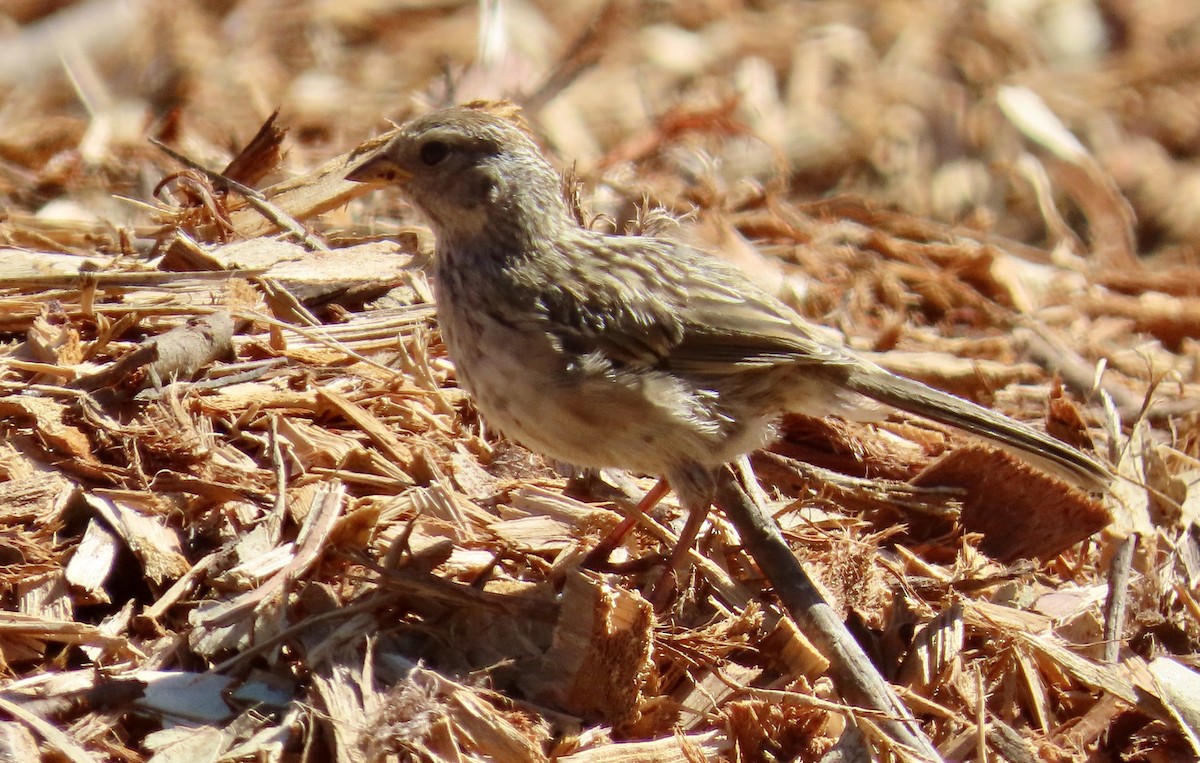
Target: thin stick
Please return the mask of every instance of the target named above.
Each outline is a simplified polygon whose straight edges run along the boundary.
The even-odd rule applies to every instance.
[[[786,544],[775,522],[749,497],[729,468],[721,470],[718,484],[716,502],[736,528],[746,549],[771,583],[777,595],[800,629],[830,663],[831,676],[839,693],[849,702],[883,713],[889,720],[878,721],[878,725],[895,741],[928,761],[942,761],[941,757],[908,710],[873,666],[861,647],[822,597],[815,585]]]
[[[1133,558],[1139,539],[1138,534],[1133,533],[1124,539],[1113,558],[1110,566],[1108,592],[1104,611],[1105,617],[1103,626],[1104,646],[1104,661],[1109,664],[1116,664],[1119,658],[1124,627],[1128,588]]]

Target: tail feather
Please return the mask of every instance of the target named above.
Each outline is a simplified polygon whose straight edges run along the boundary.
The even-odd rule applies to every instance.
[[[1013,451],[1021,458],[1064,477],[1086,489],[1100,491],[1106,489],[1113,479],[1113,473],[1098,461],[1067,444],[1012,419],[963,399],[880,369],[861,369],[851,373],[847,381],[849,388],[867,397],[900,410],[961,429]]]

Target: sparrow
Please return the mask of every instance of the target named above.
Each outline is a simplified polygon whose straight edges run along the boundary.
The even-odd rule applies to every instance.
[[[572,214],[561,192],[561,178],[524,129],[509,118],[479,108],[457,107],[432,112],[404,124],[387,144],[349,171],[348,180],[393,187],[425,216],[436,238],[432,272],[439,328],[459,379],[486,420],[510,438],[547,457],[582,467],[624,469],[663,477],[686,508],[703,516],[712,500],[720,467],[772,442],[775,422],[786,412],[876,420],[883,406],[963,429],[1089,490],[1104,490],[1112,472],[1091,456],[1034,428],[976,404],[890,372],[838,342],[720,258],[667,236],[616,235],[584,228]]]

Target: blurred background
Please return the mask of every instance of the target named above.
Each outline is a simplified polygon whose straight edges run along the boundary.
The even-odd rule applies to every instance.
[[[371,0],[202,2],[5,0],[0,7],[0,196],[8,209],[38,211],[63,198],[116,223],[140,220],[133,209],[103,199],[109,192],[148,198],[161,155],[146,146],[146,135],[156,135],[193,158],[220,168],[276,108],[289,132],[286,172],[300,172],[417,111],[477,98],[513,98],[563,165],[622,186],[639,177],[637,190],[676,200],[687,191],[737,196],[750,183],[803,201],[834,193],[859,195],[882,207],[1079,255],[1115,248],[1189,261],[1200,229],[1195,158],[1200,135],[1200,6],[1166,0],[1096,0],[793,2],[714,0],[592,2]],[[1067,148],[1037,125],[1027,98],[1005,104],[1005,87],[1035,97],[1080,144]]]

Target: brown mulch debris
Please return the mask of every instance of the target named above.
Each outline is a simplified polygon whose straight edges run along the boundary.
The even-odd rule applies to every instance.
[[[1200,534],[1197,492],[1200,412],[1200,8],[1168,0],[1005,3],[512,1],[472,3],[61,0],[0,7],[0,618],[0,756],[15,760],[465,760],[656,761],[816,759],[825,754],[898,756],[870,711],[846,706],[828,681],[828,663],[787,617],[730,523],[714,513],[673,604],[657,613],[645,597],[681,515],[670,498],[632,533],[605,574],[581,570],[580,561],[653,482],[640,474],[567,481],[553,465],[492,433],[460,388],[437,332],[426,265],[431,236],[407,205],[344,181],[346,169],[388,138],[389,123],[449,102],[508,98],[571,183],[588,225],[628,231],[659,224],[647,205],[684,217],[689,235],[733,260],[766,288],[884,366],[1021,418],[1095,453],[1122,475],[1109,496],[1085,496],[956,432],[899,417],[868,423],[786,417],[778,445],[752,459],[770,512],[827,597],[946,759],[1164,760],[1200,757]]]

